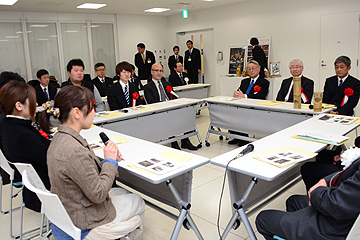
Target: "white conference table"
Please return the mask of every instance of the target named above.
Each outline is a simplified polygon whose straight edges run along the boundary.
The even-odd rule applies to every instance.
[[[198,148],[202,146],[201,139],[195,124],[196,116],[196,105],[204,101],[194,99],[184,98],[164,102],[160,102],[147,105],[143,105],[144,109],[128,108],[109,112],[114,113],[114,116],[100,116],[96,115],[94,118],[93,124],[103,126],[104,128],[152,142],[157,142],[161,144],[165,144],[192,136],[197,135],[199,142]]]
[[[320,143],[298,139],[291,137],[300,133],[305,130],[309,132],[321,132],[330,133],[334,135],[345,135],[357,128],[360,124],[352,124],[348,125],[329,123],[318,119],[323,115],[319,115],[294,125],[281,131],[270,135],[252,143],[254,146],[254,151],[230,163],[228,167],[228,178],[230,191],[231,201],[236,210],[233,216],[224,232],[222,240],[224,239],[238,218],[241,218],[246,228],[251,239],[256,239],[250,224],[242,207],[253,186],[257,181],[257,179],[272,181],[289,171],[300,163],[289,166],[284,168],[280,168],[258,160],[254,159],[253,156],[259,154],[284,147],[291,146],[303,150],[311,152],[318,152],[327,147],[327,144]],[[245,194],[239,202],[240,197],[238,191],[237,183],[234,179],[236,173],[241,173],[249,176],[254,177]],[[245,146],[225,153],[209,160],[211,163],[225,168],[228,162],[236,156]]]
[[[174,92],[181,98],[187,98],[200,99],[207,98],[210,96],[210,92],[211,84],[189,84],[187,85],[177,86],[173,87]]]
[[[177,239],[180,229],[186,217],[187,224],[192,228],[199,239],[203,239],[200,233],[190,215],[190,203],[181,199],[177,191],[171,182],[171,179],[190,171],[209,162],[208,158],[203,157],[190,153],[184,152],[171,148],[150,142],[102,128],[98,127],[93,127],[87,130],[83,130],[79,133],[88,141],[100,140],[99,133],[103,132],[110,138],[113,136],[118,136],[131,141],[117,145],[125,160],[119,163],[119,168],[122,168],[134,175],[153,184],[159,184],[165,182],[177,201],[178,201],[180,213],[172,235],[171,240]],[[193,156],[193,159],[186,161],[186,164],[183,163],[181,167],[161,175],[142,170],[133,166],[130,163],[138,162],[144,160],[157,156],[159,154],[168,151],[172,151],[188,155]],[[103,151],[102,149],[94,151],[99,158],[104,158]],[[188,190],[191,191],[191,184]]]
[[[208,104],[210,119],[210,123],[206,139],[205,138],[206,146],[211,145],[208,141],[209,135],[211,133],[234,138],[243,139],[250,141],[254,141],[254,139],[247,137],[215,130],[215,128],[240,132],[262,137],[267,136],[305,120],[321,113],[325,113],[330,111],[334,108],[325,109],[321,112],[315,112],[310,109],[294,109],[293,103],[284,102],[274,106],[260,105],[271,100],[264,100],[244,98],[229,101],[220,99],[229,98],[224,96],[218,96],[204,99]],[[302,104],[302,106],[308,107],[309,105]]]

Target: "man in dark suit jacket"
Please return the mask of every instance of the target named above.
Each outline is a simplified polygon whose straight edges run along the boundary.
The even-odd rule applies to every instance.
[[[104,64],[105,63],[96,63],[94,67],[97,77],[96,77],[90,81],[98,88],[96,89],[98,89],[101,96],[101,97],[105,97],[106,96],[106,92],[109,86],[113,84],[113,80],[110,78],[105,76],[106,74],[106,68]]]
[[[138,89],[135,84],[129,82],[131,75],[132,70],[131,65],[127,62],[122,62],[116,65],[116,73],[119,77],[120,80],[116,83],[112,85],[108,88],[107,93],[108,98],[107,98],[110,110],[116,110],[133,106],[133,94],[136,93],[138,97],[135,102],[135,106],[140,105],[141,101]]]
[[[170,70],[171,73],[175,72],[174,71],[174,67],[177,62],[183,63],[183,57],[179,55],[179,46],[174,46],[173,49],[174,55],[171,55],[168,59],[168,66]]]
[[[172,88],[171,84],[166,81],[166,80],[162,78],[163,72],[163,68],[161,64],[156,63],[152,66],[151,70],[152,78],[144,87],[144,92],[145,98],[148,104],[174,99],[178,98],[170,93],[169,93],[167,89]],[[189,139],[190,138],[186,138],[181,140],[181,146],[182,148],[186,148],[190,150],[197,150],[197,147],[193,145],[192,144]],[[180,150],[180,148],[177,142],[176,141],[171,143],[172,147]]]
[[[257,216],[256,223],[258,231],[267,239],[274,239],[273,235],[286,239],[308,240],[309,239],[323,240],[334,239],[345,239],[360,212],[360,169],[360,161],[358,158],[344,171],[332,174],[322,179],[308,191],[308,196],[302,196],[298,195],[292,196],[286,201],[287,212],[275,210],[267,210],[263,211]]]
[[[151,67],[155,62],[155,58],[154,54],[150,51],[145,50],[145,46],[143,43],[139,43],[137,46],[138,52],[135,56],[135,61],[134,59],[135,65],[138,69],[138,76],[140,79],[141,80],[149,78],[151,75],[151,71],[150,73]]]
[[[268,69],[266,56],[265,53],[262,48],[258,46],[259,42],[257,38],[256,37],[252,37],[254,38],[251,38],[250,43],[252,46],[253,47],[252,52],[252,56],[253,56],[252,60],[254,60],[258,62],[260,64],[261,68],[260,72],[260,76],[265,77],[265,68],[266,70]]]
[[[57,92],[57,88],[50,85],[49,84],[50,80],[48,71],[44,69],[40,69],[37,73],[37,78],[40,83],[39,85],[35,87],[36,95],[38,106],[40,106],[47,101],[54,100],[54,98]]]
[[[235,98],[248,98],[261,99],[265,99],[268,93],[269,87],[269,81],[265,79],[259,75],[260,69],[260,65],[256,61],[252,60],[248,63],[247,69],[249,73],[250,78],[243,79],[238,90],[234,91],[233,96]],[[238,144],[240,147],[248,143],[247,141],[241,140],[234,138],[227,143],[230,144]],[[229,130],[230,133],[239,135],[244,136],[248,136],[248,134],[233,131]]]
[[[177,62],[174,68],[174,70],[169,77],[169,80],[172,86],[177,86],[186,85],[189,80],[188,75],[184,72],[183,71],[183,67],[181,62]]]
[[[337,109],[329,113],[336,114],[352,116],[354,113],[353,109],[355,108],[358,102],[360,94],[360,81],[357,79],[349,75],[348,73],[351,68],[351,60],[346,56],[339,56],[335,61],[335,66],[336,76],[333,76],[326,79],[324,87],[323,98],[324,103],[332,104],[336,105]]]
[[[314,87],[314,83],[312,79],[307,78],[302,75],[303,68],[303,64],[301,60],[299,59],[295,59],[290,62],[289,69],[290,67],[290,73],[294,76],[283,80],[279,92],[278,92],[276,100],[279,101],[293,102],[293,77],[301,77],[301,85],[302,91],[301,98],[301,102],[304,103],[310,104],[312,99]]]
[[[201,60],[200,51],[197,49],[193,47],[193,42],[189,39],[186,43],[188,50],[185,51],[185,56],[184,63],[185,71],[189,76],[190,80],[189,83],[198,83],[198,75],[201,71]]]

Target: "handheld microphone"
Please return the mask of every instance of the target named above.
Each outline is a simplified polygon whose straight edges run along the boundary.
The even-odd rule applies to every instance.
[[[110,140],[107,135],[103,132],[102,131],[99,135],[104,144],[107,145]]]
[[[245,149],[244,149],[235,157],[238,158],[239,158],[253,151],[254,149],[254,145],[252,144],[248,144]]]

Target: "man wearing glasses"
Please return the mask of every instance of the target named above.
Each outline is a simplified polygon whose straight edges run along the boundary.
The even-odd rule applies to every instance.
[[[302,87],[301,102],[303,103],[310,104],[312,99],[314,88],[314,81],[302,75],[303,69],[303,62],[299,59],[295,59],[290,62],[289,67],[292,77],[283,80],[279,91],[276,98],[277,101],[293,102],[293,77],[301,77],[301,89]]]
[[[94,67],[97,77],[96,77],[90,81],[98,88],[96,89],[98,89],[101,96],[101,97],[105,97],[106,96],[106,92],[108,88],[113,82],[114,81],[110,78],[105,76],[106,74],[106,68],[104,64],[105,63],[96,63]]]
[[[246,98],[261,99],[265,99],[268,93],[269,87],[269,81],[267,80],[259,74],[261,68],[258,62],[251,60],[248,64],[247,69],[249,73],[250,78],[243,79],[238,90],[234,91],[233,96],[235,98]],[[227,143],[232,145],[236,144],[242,146],[248,143],[247,141],[241,140],[234,138]],[[230,133],[239,135],[244,136],[248,136],[247,134],[235,132],[236,131],[230,131]]]

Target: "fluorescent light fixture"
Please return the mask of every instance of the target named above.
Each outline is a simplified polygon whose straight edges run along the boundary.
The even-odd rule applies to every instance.
[[[0,0],[0,5],[11,5],[15,4],[18,0]]]
[[[37,39],[37,41],[48,41],[50,39]]]
[[[37,28],[42,28],[47,27],[50,25],[38,24],[32,24],[34,25],[30,25],[30,27]]]
[[[145,10],[145,12],[153,12],[158,13],[167,11],[171,10],[168,8],[153,8]]]
[[[202,1],[211,2],[215,0],[213,0],[204,0]]]
[[[5,38],[11,39],[15,38],[19,38],[19,36],[5,36]]]
[[[15,32],[18,34],[22,34],[24,32],[20,31]],[[33,31],[27,31],[27,33],[31,33]]]
[[[65,31],[65,33],[75,33],[79,31],[77,30],[69,30]]]
[[[48,37],[53,38],[57,38],[57,35],[51,35]]]
[[[100,27],[100,25],[91,25],[91,28],[95,28]]]
[[[0,42],[8,42],[10,40],[0,40]]]
[[[98,9],[106,6],[106,4],[89,3],[88,3],[84,3],[84,4],[77,6],[77,8],[90,9]]]

